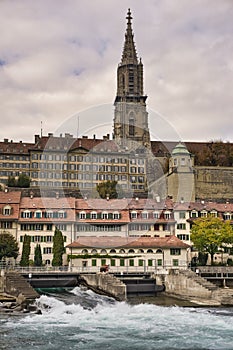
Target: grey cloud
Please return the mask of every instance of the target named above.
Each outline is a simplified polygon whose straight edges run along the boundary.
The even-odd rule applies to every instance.
[[[35,2],[21,0],[0,2],[0,28],[2,35],[0,42],[0,79],[1,89],[0,96],[2,124],[0,138],[6,137],[31,141],[42,120],[46,132],[52,132],[69,117],[92,106],[107,103],[113,103],[116,91],[116,73],[117,65],[120,61],[126,25],[126,18],[127,7],[131,7],[133,16],[133,26],[138,54],[143,60],[145,71],[145,92],[148,96],[148,107],[159,112],[171,127],[177,130],[174,134],[161,126],[161,136],[168,140],[178,134],[185,140],[233,139],[229,130],[231,126],[232,113],[233,67],[232,60],[233,4],[231,0],[198,0],[194,1],[180,0],[149,0],[143,3],[139,0],[130,0],[127,4],[122,0],[105,0],[91,1],[71,0],[66,2],[57,0]],[[21,129],[14,127],[19,121],[26,126]],[[91,129],[92,123],[90,117],[85,130]],[[152,114],[151,124],[154,128],[155,118]],[[108,118],[111,127],[113,114]]]

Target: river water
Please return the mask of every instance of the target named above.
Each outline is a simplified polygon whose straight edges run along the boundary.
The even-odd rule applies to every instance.
[[[203,308],[172,306],[164,306],[153,304],[157,302],[155,297],[145,302],[118,302],[110,298],[98,295],[91,291],[77,287],[73,290],[60,293],[53,293],[42,295],[36,302],[42,311],[41,315],[32,314],[10,315],[0,315],[0,350],[38,350],[63,350],[108,350],[157,350],[162,349],[171,350],[175,349],[184,350],[216,349],[227,350],[233,349],[233,308]]]

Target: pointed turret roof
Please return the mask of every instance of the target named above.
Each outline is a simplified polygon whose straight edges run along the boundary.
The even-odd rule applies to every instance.
[[[133,35],[131,22],[132,18],[130,9],[128,9],[127,18],[126,16],[127,22],[127,27],[125,36],[125,40],[124,45],[122,57],[121,64],[137,64],[138,62],[136,50],[135,45],[133,38],[134,35]]]

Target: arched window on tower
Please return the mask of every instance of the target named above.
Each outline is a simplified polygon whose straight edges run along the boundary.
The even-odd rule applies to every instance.
[[[129,121],[129,136],[135,136],[135,120],[133,116],[130,116]]]
[[[121,77],[122,81],[121,84],[122,82],[122,90],[124,95],[125,93],[125,76],[123,73]]]

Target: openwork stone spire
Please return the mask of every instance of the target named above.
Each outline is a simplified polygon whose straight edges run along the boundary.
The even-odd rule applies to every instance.
[[[132,18],[130,9],[128,9],[127,18],[126,16],[127,22],[127,26],[123,51],[121,63],[124,64],[137,64],[138,62],[136,50],[134,41],[133,37],[132,26],[131,22]]]
[[[138,61],[134,40],[132,29],[132,24],[131,22],[132,18],[130,8],[127,14],[127,25],[124,46],[121,61],[117,69],[117,92],[114,105],[115,105],[114,120],[114,139],[118,141],[121,146],[129,148],[129,144],[137,144],[137,147],[142,147],[150,148],[150,138],[148,124],[148,114],[146,110],[146,96],[143,91],[143,65],[140,58]]]

